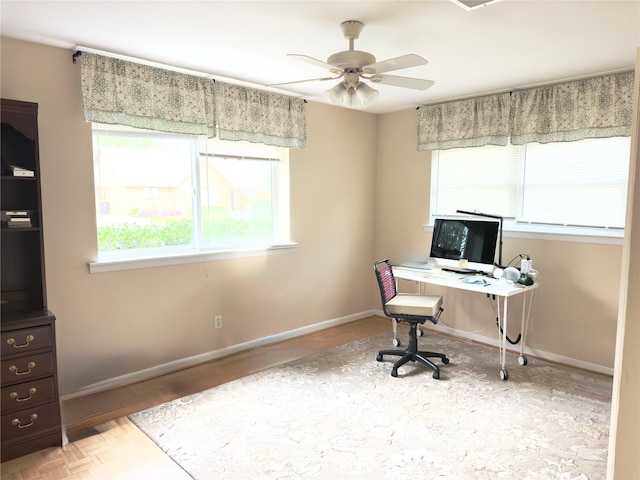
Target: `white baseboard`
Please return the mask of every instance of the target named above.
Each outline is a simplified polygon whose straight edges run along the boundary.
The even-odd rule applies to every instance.
[[[172,372],[243,351],[296,337],[323,329],[376,315],[375,311],[371,310],[314,324],[285,332],[216,350],[166,363],[142,370],[104,380],[87,386],[75,391],[59,396],[62,402],[72,399],[146,380]]]
[[[318,323],[289,331],[193,356],[180,359],[92,384],[70,393],[59,396],[62,402],[72,399],[146,380],[185,368],[250,349],[293,338],[306,334],[371,316],[385,317],[381,310],[371,310]],[[540,350],[524,347],[524,354],[550,361],[590,371],[613,376],[613,368],[598,365]],[[424,326],[427,328],[434,328],[434,331],[443,330],[447,333],[460,338],[495,347],[499,347],[498,339],[483,336],[442,325],[435,327]],[[508,351],[519,352],[519,349],[512,348]]]
[[[614,372],[613,368],[587,362],[572,358],[559,355],[541,350],[531,348],[524,345],[523,354],[528,355],[552,362],[586,370],[606,375],[613,376]],[[444,331],[452,336],[499,348],[499,342],[498,337],[492,338],[452,328],[445,325],[440,324],[437,326],[426,325],[420,328],[431,328],[436,332],[439,330]],[[511,352],[520,352],[519,345],[518,347],[511,345],[506,349]],[[380,310],[374,313],[379,316],[385,317],[383,312]]]

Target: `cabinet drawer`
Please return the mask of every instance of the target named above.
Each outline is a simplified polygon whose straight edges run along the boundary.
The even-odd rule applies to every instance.
[[[52,331],[50,326],[32,327],[31,328],[19,329],[2,333],[0,350],[2,356],[17,354],[34,351],[40,349],[47,348],[51,348],[53,343],[53,338]]]
[[[2,441],[3,446],[31,436],[36,436],[44,433],[50,429],[59,427],[60,421],[59,407],[57,402],[23,410],[16,412],[2,415],[1,419]]]
[[[48,377],[43,379],[25,382],[10,386],[2,387],[1,394],[1,410],[4,414],[37,405],[53,401],[55,397],[55,386],[53,377]]]
[[[3,386],[23,382],[30,381],[31,379],[48,375],[52,375],[54,371],[53,352],[46,352],[40,354],[28,355],[20,357],[8,359],[2,359],[1,366],[1,382]]]

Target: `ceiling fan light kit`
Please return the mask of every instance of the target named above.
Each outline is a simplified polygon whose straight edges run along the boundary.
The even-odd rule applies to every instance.
[[[293,57],[326,69],[338,77],[332,78],[320,78],[275,84],[270,86],[288,85],[313,81],[322,81],[338,79],[342,78],[341,82],[325,92],[325,96],[331,103],[352,108],[364,108],[372,103],[378,96],[379,92],[368,85],[362,80],[398,87],[420,90],[424,90],[433,85],[434,81],[415,78],[385,75],[383,73],[395,70],[425,65],[429,62],[416,54],[409,54],[393,58],[377,63],[375,56],[370,53],[354,49],[354,42],[359,36],[364,26],[362,22],[355,20],[347,20],[340,25],[344,35],[349,41],[349,49],[330,55],[326,62],[305,55],[289,54]]]
[[[329,90],[325,92],[325,96],[332,104],[341,105],[351,108],[363,108],[369,105],[378,97],[379,93],[378,91],[361,82],[355,85],[346,85],[343,81]]]

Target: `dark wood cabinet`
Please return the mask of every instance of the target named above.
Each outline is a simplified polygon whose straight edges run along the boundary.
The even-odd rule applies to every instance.
[[[2,445],[1,452],[2,462],[48,447],[62,446],[61,423],[56,368],[55,331],[55,317],[47,309],[38,311],[15,312],[2,316],[1,354],[1,401],[2,413],[1,417]]]
[[[1,345],[1,460],[6,461],[44,448],[62,445],[61,423],[58,393],[55,329],[55,317],[47,308],[40,183],[38,136],[38,105],[34,103],[2,99],[0,112],[2,167],[1,177],[0,206],[2,216],[1,241],[1,300]]]

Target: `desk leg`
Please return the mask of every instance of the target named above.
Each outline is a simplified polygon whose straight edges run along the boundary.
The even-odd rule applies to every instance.
[[[532,302],[533,298],[533,292],[525,292],[523,299],[522,320],[522,324],[521,328],[522,332],[522,341],[520,347],[520,355],[518,359],[519,364],[523,366],[528,364],[528,360],[524,353],[524,349],[526,340],[526,336],[530,319]]]
[[[421,295],[425,294],[423,290],[424,284],[423,282],[418,282],[417,280],[418,290],[418,294]],[[419,327],[421,326],[417,326],[417,335],[418,337],[422,337],[424,334],[424,332],[422,328]]]
[[[417,287],[417,294],[419,295],[423,295],[423,282],[416,281]],[[424,334],[424,332],[418,325],[417,330],[417,335],[418,337],[422,337]]]
[[[503,304],[503,320],[499,319],[499,324],[501,324],[503,329],[502,336],[500,339],[500,361],[501,363],[500,378],[505,381],[508,380],[508,372],[506,368],[507,339],[508,313],[508,297],[504,297]],[[498,299],[498,314],[500,313],[499,302],[499,296]]]
[[[392,318],[393,336],[392,343],[394,347],[399,347],[401,344],[397,334],[397,327],[398,321],[394,318]]]

